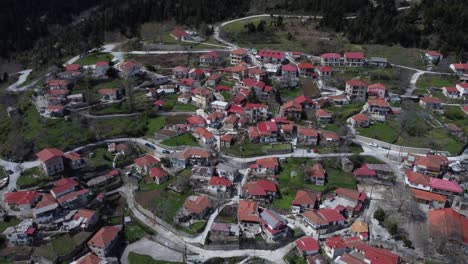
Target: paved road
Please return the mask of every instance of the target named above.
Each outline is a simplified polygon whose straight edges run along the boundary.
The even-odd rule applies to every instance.
[[[165,246],[154,241],[144,238],[142,239],[137,241],[131,244],[126,247],[124,252],[122,255],[120,260],[122,264],[128,264],[128,256],[130,252],[133,252],[141,254],[150,256],[155,259],[164,261],[173,262],[178,262],[183,263],[183,254],[177,251],[171,249]]]
[[[20,85],[24,83],[29,75],[32,71],[32,69],[28,69],[19,72],[20,75],[17,81],[9,86],[7,89],[9,91],[17,92],[24,91],[30,88],[36,82],[34,82],[31,84],[23,87],[19,87]]]

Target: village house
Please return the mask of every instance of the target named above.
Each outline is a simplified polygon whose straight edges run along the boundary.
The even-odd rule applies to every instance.
[[[174,152],[169,158],[171,165],[177,168],[184,168],[189,165],[196,166],[194,165],[199,165],[203,166],[210,165],[210,160],[211,156],[210,153],[201,149],[189,148],[181,152]]]
[[[354,128],[364,127],[368,127],[370,125],[370,121],[369,117],[364,114],[360,113],[355,115],[347,119],[347,123],[353,127]]]
[[[452,71],[459,75],[463,75],[468,74],[468,63],[460,63],[456,64],[451,64],[449,67]]]
[[[132,61],[128,61],[121,63],[119,66],[121,72],[121,76],[126,79],[126,78],[137,75],[140,73],[141,67],[140,65]]]
[[[194,68],[190,70],[188,74],[190,79],[199,81],[203,79],[205,76],[205,72],[199,68]]]
[[[351,226],[351,231],[353,236],[358,237],[359,237],[359,239],[363,241],[367,241],[369,238],[369,230],[368,225],[366,222],[362,221],[355,221]]]
[[[248,129],[248,135],[251,143],[272,143],[277,142],[280,130],[279,131],[278,126],[276,123],[269,121],[264,121],[266,122],[257,123],[257,126],[250,126]]]
[[[333,119],[333,115],[330,111],[323,109],[316,109],[315,112],[316,119],[318,124],[322,125],[326,125],[327,124],[332,123]]]
[[[204,87],[198,87],[192,90],[192,103],[196,106],[201,108],[205,108],[208,107],[213,100],[213,93],[211,90]]]
[[[75,221],[78,226],[83,230],[91,230],[97,223],[99,219],[98,213],[95,211],[83,208],[81,208],[73,215],[72,220]]]
[[[286,64],[281,67],[281,75],[285,78],[296,78],[297,76],[298,71],[297,66],[296,66],[292,64]]]
[[[206,121],[203,117],[199,115],[194,115],[196,116],[191,116],[187,118],[187,122],[191,130],[194,130],[199,127],[205,127],[206,125]]]
[[[218,193],[230,195],[232,188],[233,185],[231,181],[225,178],[216,176],[212,176],[210,180],[208,185],[208,189],[211,193],[218,194]]]
[[[25,220],[20,223],[14,226],[7,227],[1,234],[7,239],[9,245],[16,246],[29,246],[33,244],[35,240],[37,233],[37,229],[33,225],[33,220]]]
[[[72,210],[82,206],[88,202],[90,195],[90,194],[89,190],[85,189],[81,189],[81,190],[71,192],[62,196],[58,198],[57,199],[58,204],[59,203],[61,207]]]
[[[441,175],[447,171],[449,162],[447,157],[443,156],[435,155],[427,155],[425,156],[416,156],[416,158],[412,166],[414,171],[424,174],[437,177]]]
[[[297,119],[301,120],[303,110],[302,105],[293,100],[288,102],[287,102],[281,106],[280,111],[280,115],[281,117],[285,117]]]
[[[453,241],[456,241],[460,243],[465,246],[468,242],[468,236],[466,228],[468,225],[468,220],[465,216],[460,214],[451,208],[444,208],[442,209],[435,209],[429,210],[427,217],[427,221],[429,229],[430,236],[434,238],[443,237]]]
[[[468,197],[455,196],[454,198],[453,196],[453,201],[451,207],[453,209],[460,214],[465,215],[463,216],[468,217]]]
[[[185,201],[182,207],[183,212],[182,212],[184,216],[188,217],[191,219],[204,219],[209,213],[213,207],[212,204],[211,200],[205,195],[200,195],[198,196],[189,196]]]
[[[365,56],[363,52],[346,52],[344,55],[344,62],[345,66],[356,67],[362,67],[364,64],[365,60]]]
[[[221,123],[222,121],[225,117],[224,111],[214,111],[207,116],[206,120],[208,125],[213,128],[217,128],[221,126],[222,125]],[[220,101],[216,101],[211,104],[213,109],[213,103],[217,102],[221,102]]]
[[[185,30],[181,27],[175,27],[170,33],[170,35],[176,39],[176,40],[180,41],[191,40],[191,35]]]
[[[144,174],[148,173],[150,169],[154,167],[159,163],[159,159],[158,159],[153,156],[149,154],[147,154],[134,160],[134,167],[138,173]]]
[[[260,82],[260,81],[264,81],[267,76],[265,70],[258,68],[254,67],[256,68],[249,68],[248,71],[248,77],[252,79],[256,80]]]
[[[260,50],[256,56],[258,58],[264,63],[269,63],[278,64],[285,60],[286,58],[286,54],[282,51],[264,50]]]
[[[93,253],[91,252],[88,253],[76,260],[70,263],[71,264],[99,264],[103,263],[99,257]]]
[[[180,79],[177,83],[177,88],[179,89],[180,93],[187,93],[191,94],[192,90],[193,89],[201,84],[198,81],[190,79],[184,78],[182,79]]]
[[[425,191],[430,191],[431,189],[430,181],[430,177],[428,176],[414,171],[406,170],[405,173],[405,183],[411,187],[417,189]]]
[[[50,192],[53,196],[56,199],[66,194],[74,191],[79,187],[79,183],[76,181],[70,178],[63,178],[53,183],[54,187],[52,188]]]
[[[220,147],[229,148],[233,144],[234,136],[233,134],[226,134],[220,137]]]
[[[250,166],[250,171],[254,173],[263,174],[271,174],[273,175],[277,173],[279,169],[279,163],[278,158],[270,157],[268,158],[263,158],[257,159],[255,163],[251,165]]]
[[[315,209],[318,203],[321,199],[321,195],[319,192],[308,190],[298,190],[294,199],[292,202],[291,211],[291,213],[296,214],[298,214],[308,210],[312,210]]]
[[[447,201],[447,197],[446,196],[417,189],[411,188],[411,192],[414,198],[417,202],[429,205],[429,208],[434,208],[438,209],[440,208],[444,208]]]
[[[199,57],[199,65],[203,67],[208,67],[220,65],[220,64],[222,61],[222,57],[215,51],[210,51],[210,52],[203,54]]]
[[[368,97],[374,99],[379,98],[384,99],[386,96],[386,87],[384,84],[380,83],[376,83],[368,86]]]
[[[50,90],[66,90],[70,89],[71,86],[71,82],[67,80],[55,79],[49,79],[46,84],[46,88]]]
[[[91,187],[102,186],[112,183],[112,181],[118,177],[120,173],[119,172],[118,170],[112,170],[107,173],[103,175],[95,177],[90,180],[86,182],[86,186]]]
[[[240,118],[236,115],[235,114],[231,114],[226,117],[225,118],[222,123],[223,123],[223,129],[232,132],[237,130],[238,126],[238,122]]]
[[[335,132],[331,131],[319,131],[320,139],[320,144],[327,145],[335,145],[339,144],[341,139],[339,135]]]
[[[169,179],[169,174],[161,168],[159,167],[154,167],[149,170],[149,174],[150,178],[152,178],[156,184],[161,184],[165,182]]]
[[[117,100],[120,98],[120,94],[119,89],[115,88],[102,88],[104,89],[99,89],[98,92],[100,94],[102,103],[103,102],[112,102]]]
[[[237,214],[237,218],[240,226],[242,230],[250,232],[256,234],[260,232],[261,228],[261,222],[260,217],[258,211],[258,203],[254,201],[243,200],[239,200],[239,202]]]
[[[197,128],[196,128],[193,134],[195,138],[199,139],[203,144],[209,146],[215,144],[216,144],[216,139],[212,133],[205,128],[203,127],[199,127]]]
[[[4,203],[8,205],[11,209],[25,210],[33,208],[35,204],[39,201],[40,197],[41,197],[39,193],[33,190],[31,191],[26,191],[8,192],[4,194]]]
[[[192,97],[191,94],[187,93],[183,93],[179,95],[178,94],[177,101],[179,103],[184,104],[188,104],[191,100]]]
[[[205,86],[207,86],[214,88],[218,83],[219,83],[221,79],[221,75],[216,74],[212,74],[212,76],[211,74],[207,80],[206,79]]]
[[[435,97],[424,96],[424,97],[419,98],[419,105],[423,108],[429,110],[437,110],[442,109],[442,102],[439,98]]]
[[[300,256],[305,257],[315,255],[319,253],[319,245],[318,241],[311,237],[303,237],[303,238],[296,240],[295,245],[296,243],[296,248]]]
[[[335,209],[343,215],[348,218],[355,216],[360,213],[363,209],[364,204],[366,199],[366,192],[360,192],[355,190],[342,188],[337,188],[335,192],[336,195],[333,197],[329,197],[321,203],[324,208]]]
[[[276,199],[278,194],[278,190],[276,184],[269,180],[261,179],[256,181],[248,182],[242,187],[242,196],[249,199],[256,200],[264,202],[269,203]]]
[[[267,119],[269,114],[267,106],[265,104],[251,103],[247,103],[244,108],[245,112],[245,114],[250,122],[254,123],[259,121],[261,120],[265,120]]]
[[[233,79],[238,81],[242,81],[246,75],[247,71],[247,69],[245,65],[244,67],[244,63],[239,63],[241,64],[238,64],[233,67],[229,67],[224,69],[225,72],[227,73],[231,73]]]
[[[330,237],[325,240],[323,246],[324,251],[327,256],[331,259],[334,259],[338,257],[343,255],[348,249],[345,243],[341,237],[339,236],[333,236],[335,237]]]
[[[45,193],[41,196],[40,200],[35,206],[33,210],[33,215],[35,219],[36,222],[41,223],[48,221],[53,218],[53,215],[56,211],[58,207],[59,206],[54,197],[50,194]]]
[[[320,55],[321,63],[322,66],[326,66],[337,67],[342,65],[342,57],[340,54],[336,53],[326,53]]]
[[[442,60],[443,59],[443,55],[439,52],[431,50],[427,50],[429,51],[426,51],[424,55],[425,55],[425,59],[430,62],[434,64],[436,64]]]
[[[68,152],[63,155],[63,156],[65,164],[71,169],[73,170],[77,170],[86,167],[87,165],[85,161],[81,156],[81,155],[76,152]]]
[[[329,66],[318,66],[316,70],[319,76],[319,77],[323,78],[327,78],[331,77],[333,70],[333,68]]]
[[[324,208],[324,209],[306,211],[302,213],[304,223],[314,229],[316,233],[323,234],[330,232],[333,232],[340,229],[344,226],[346,220],[337,210],[333,209],[328,209]]]
[[[95,76],[99,78],[102,77],[106,76],[107,72],[108,71],[110,67],[109,68],[109,63],[106,61],[98,61],[97,63],[96,61],[94,72]]]
[[[235,182],[240,175],[239,170],[225,163],[218,163],[216,167],[216,174],[221,177],[227,178],[228,179],[232,182]]]
[[[210,233],[210,237],[209,239],[213,241],[221,241],[225,243],[229,241],[233,241],[237,242],[240,234],[240,229],[238,225],[237,224],[233,224],[223,223],[213,222],[211,226]]]
[[[319,135],[316,129],[299,126],[298,128],[297,126],[297,144],[300,145],[317,145]]]
[[[453,86],[451,87],[443,87],[442,89],[442,93],[448,98],[455,99],[460,98],[460,91],[456,88],[458,87]]]
[[[121,230],[121,226],[103,226],[87,243],[87,244],[91,251],[101,258],[105,258],[109,254],[112,249],[117,243],[119,240]]]
[[[175,79],[181,79],[188,78],[188,74],[189,70],[185,67],[181,66],[176,66],[176,67],[172,69],[173,77]]]
[[[247,50],[243,49],[235,49],[237,50],[232,50],[230,53],[230,64],[235,65],[236,65],[242,62],[245,62],[248,56]]]
[[[203,178],[203,180],[208,180],[213,176],[215,171],[214,168],[205,166],[199,166],[197,165],[193,167],[191,171],[192,173],[192,178]]]
[[[314,109],[315,107],[315,102],[310,98],[304,95],[300,95],[295,98],[292,100],[299,104],[304,108],[302,109]]]
[[[260,217],[262,222],[262,228],[263,234],[265,239],[271,241],[277,241],[283,239],[287,237],[289,232],[288,224],[287,220],[282,217],[281,215],[274,211],[269,209],[265,209],[260,213]]]
[[[367,83],[361,80],[357,79],[347,80],[346,83],[345,92],[348,98],[351,102],[362,103],[366,101],[366,96],[368,87]]]
[[[457,82],[456,87],[459,92],[461,98],[467,98],[468,96],[468,83],[458,83]]]
[[[45,173],[50,176],[50,175],[54,175],[60,173],[64,171],[63,152],[55,148],[46,148],[35,154],[38,158]]]
[[[392,110],[390,105],[385,99],[379,98],[377,99],[369,99],[364,107],[371,115],[383,116],[384,117],[391,114]]]
[[[299,63],[297,67],[298,68],[299,76],[302,77],[308,77],[315,78],[316,76],[314,68],[315,70],[315,68],[313,64],[309,63]]]
[[[453,181],[442,179],[431,177],[430,179],[430,183],[431,191],[437,193],[444,195],[459,195],[463,194],[463,189],[460,185]]]
[[[315,163],[312,167],[307,169],[306,171],[307,179],[312,183],[318,186],[322,186],[325,184],[326,178],[326,172],[323,167],[320,163]]]

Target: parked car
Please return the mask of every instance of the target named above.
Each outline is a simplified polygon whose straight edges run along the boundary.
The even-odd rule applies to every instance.
[[[145,143],[145,146],[154,150],[156,150],[156,147],[153,145],[149,143]]]
[[[162,153],[165,154],[170,154],[172,153],[168,150],[162,150]]]
[[[10,175],[14,173],[12,170],[7,170],[6,172]]]
[[[369,146],[376,148],[379,146],[375,143],[369,143]]]

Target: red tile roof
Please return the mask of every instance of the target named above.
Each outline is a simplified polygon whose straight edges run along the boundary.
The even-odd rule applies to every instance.
[[[266,50],[260,50],[258,54],[258,56],[263,57],[273,58],[277,59],[281,59],[285,57],[285,56],[284,52],[280,51]]]
[[[337,210],[333,209],[322,208],[324,209],[319,209],[318,212],[328,223],[335,222],[339,222],[344,221],[346,220],[343,215],[340,214]]]
[[[87,244],[90,246],[93,246],[101,248],[107,248],[111,242],[115,240],[118,236],[120,231],[120,228],[115,226],[104,226],[89,240]]]
[[[295,242],[298,249],[302,251],[317,251],[319,250],[319,246],[318,241],[311,237],[304,237],[302,238],[295,241],[297,242]]]
[[[187,118],[188,123],[191,125],[200,125],[205,124],[205,120],[202,116],[198,115],[194,116],[191,116]]]
[[[275,168],[279,166],[278,158],[271,157],[269,158],[265,158],[257,159],[255,164],[253,164],[263,168],[267,168],[271,169]]]
[[[241,200],[239,201],[238,210],[238,220],[241,221],[255,222],[259,223],[260,222],[260,218],[258,212],[258,203],[254,201]]]
[[[97,62],[96,63],[96,67],[102,67],[109,66],[109,63],[106,61],[99,61]]]
[[[54,197],[50,194],[46,194],[48,193],[44,194],[43,194],[40,201],[36,204],[35,209],[37,209],[49,206],[57,203]]]
[[[376,171],[372,170],[369,169],[366,164],[363,164],[361,167],[354,171],[355,178],[356,177],[373,177],[377,176],[377,175]]]
[[[321,194],[316,192],[303,190],[298,190],[296,194],[295,198],[292,202],[292,205],[302,205],[307,204],[305,205],[310,205],[313,207],[316,203],[316,201],[320,199]]]
[[[177,66],[171,70],[174,72],[177,72],[188,73],[188,69],[186,67],[182,66]]]
[[[368,90],[385,90],[386,88],[386,86],[384,84],[380,83],[374,83],[376,84],[372,84],[368,86]]]
[[[69,90],[65,89],[52,89],[48,91],[48,94],[54,96],[65,95],[69,94]]]
[[[98,92],[100,95],[104,95],[115,94],[118,92],[118,89],[114,88],[102,88],[104,89],[99,89]]]
[[[231,54],[240,55],[245,55],[247,54],[247,50],[243,49],[238,49],[231,51]]]
[[[159,167],[152,167],[149,172],[149,176],[152,178],[163,178],[167,176],[168,175],[166,171]]]
[[[421,101],[425,103],[431,103],[438,104],[443,102],[438,98],[436,97],[423,96],[425,97],[421,97],[420,100]]]
[[[243,189],[248,191],[247,192],[251,195],[258,196],[264,196],[268,194],[270,192],[272,192],[276,193],[277,192],[277,188],[275,183],[269,180],[263,179],[261,179],[257,181],[249,182],[243,186]]]
[[[186,199],[183,205],[186,211],[192,214],[199,214],[201,213],[208,208],[211,208],[212,206],[211,200],[205,195],[202,195],[198,196],[191,196]]]
[[[283,65],[281,69],[283,71],[291,72],[295,72],[297,71],[297,67],[295,65],[289,64],[285,64],[287,65]]]
[[[323,53],[325,54],[321,54],[320,57],[326,59],[334,58],[335,59],[340,59],[341,57],[341,55],[337,53]]]
[[[456,85],[457,87],[461,87],[462,89],[467,90],[468,88],[468,83],[457,83]]]
[[[464,242],[465,244],[468,243],[468,218],[460,214],[451,208],[446,208],[442,209],[435,209],[429,210],[427,219],[429,226],[431,232],[433,236],[442,236]]]
[[[72,161],[75,161],[81,159],[81,155],[79,153],[75,152],[68,152],[64,154],[63,157]]]
[[[431,56],[442,56],[442,54],[436,51],[430,50],[429,50],[424,53]]]
[[[457,64],[452,64],[456,70],[468,70],[468,63],[459,63]]]
[[[347,247],[342,238],[343,237],[337,236],[333,237],[330,237],[325,240],[324,244],[330,248],[336,249],[341,248],[345,248]]]
[[[302,104],[307,102],[308,103],[314,104],[312,103],[314,103],[312,99],[302,94],[303,95],[298,96],[294,99],[292,100],[295,101],[297,103]]]
[[[382,98],[378,98],[376,99],[368,99],[368,105],[371,106],[385,107],[390,108],[390,104],[384,99]]]
[[[210,178],[209,185],[212,186],[224,186],[228,187],[232,186],[232,182],[228,179],[222,177],[214,176]]]
[[[40,151],[41,152],[36,153],[36,155],[39,159],[39,160],[43,162],[47,162],[49,160],[54,158],[63,156],[64,154],[62,151],[55,148],[46,148]]]
[[[316,178],[320,178],[324,179],[326,174],[326,173],[323,167],[320,163],[316,163],[311,167],[313,168],[308,169],[307,172],[308,176],[311,177]]]
[[[365,87],[363,86],[367,87],[368,85],[367,83],[361,80],[357,79],[354,79],[346,81],[346,84],[352,86]]]
[[[79,70],[81,66],[78,64],[67,64],[65,67],[66,71],[77,71]]]
[[[424,175],[420,173],[408,170],[406,170],[405,173],[406,177],[407,177],[409,182],[413,184],[419,184],[425,186],[430,186],[430,177],[426,175]]]
[[[6,204],[23,205],[34,203],[32,202],[39,197],[39,193],[35,191],[19,191],[17,192],[11,192],[5,193],[4,197],[4,201]]]
[[[220,139],[221,141],[230,142],[233,140],[234,136],[235,135],[230,134],[226,134],[220,137]]]
[[[65,86],[69,85],[70,82],[66,80],[54,79],[50,80],[47,83],[48,86]]]
[[[201,137],[207,139],[213,139],[215,138],[213,134],[214,133],[212,133],[205,128],[203,127],[199,127],[197,128],[196,128],[194,132],[200,136]]]
[[[351,117],[354,120],[358,122],[364,122],[369,121],[369,118],[365,115],[361,113],[357,114]]]
[[[431,177],[430,180],[430,185],[432,189],[446,191],[459,194],[463,193],[463,189],[460,186],[460,185],[455,182],[448,180],[440,179]]]
[[[182,37],[188,36],[189,35],[183,28],[179,27],[175,27],[171,32],[172,35],[179,38]]]
[[[210,157],[210,153],[204,150],[199,149],[195,149],[189,148],[190,149],[186,149],[182,154],[182,156],[186,159],[193,158],[191,157],[204,158],[208,158]]]
[[[316,129],[312,128],[302,127],[298,127],[297,129],[297,133],[298,135],[302,135],[308,137],[318,137],[318,133]]]
[[[212,91],[210,89],[203,87],[198,87],[194,89],[190,92],[195,95],[199,95],[205,97],[212,94]]]
[[[145,156],[141,157],[138,158],[134,160],[134,163],[139,166],[141,167],[150,166],[157,165],[155,164],[159,163],[159,159],[158,159],[151,155],[147,154]]]
[[[332,131],[322,131],[321,133],[321,137],[325,139],[325,140],[334,141],[338,141],[340,138],[340,136],[336,133]]]
[[[88,221],[93,218],[96,214],[96,211],[83,208],[80,208],[75,215],[73,215],[72,219],[75,220],[75,221],[80,219],[81,218],[86,219],[86,221]]]
[[[217,85],[215,89],[218,91],[230,91],[231,89],[232,88],[228,86],[218,85]]]
[[[194,68],[190,70],[189,73],[189,74],[202,75],[204,74],[204,71],[199,68]]]
[[[85,189],[80,189],[82,190],[72,192],[58,198],[57,197],[57,202],[62,205],[67,202],[75,199],[78,197],[85,195],[87,195],[89,192],[89,190]]]
[[[299,69],[314,69],[314,65],[310,63],[299,63],[298,66]]]
[[[416,199],[422,200],[430,202],[435,201],[442,203],[444,203],[447,201],[447,197],[446,196],[433,193],[416,189],[412,188],[411,187],[411,191],[413,195]]]
[[[183,78],[185,79],[181,79],[178,81],[178,85],[185,85],[192,86],[194,85],[196,81],[191,79]]]
[[[360,192],[355,190],[343,188],[337,188],[336,190],[336,194],[339,196],[352,200],[357,201],[364,201],[366,198],[366,193],[364,192]]]
[[[100,264],[101,262],[100,258],[96,255],[90,252],[76,261],[76,264]]]
[[[79,183],[76,181],[70,178],[62,178],[54,183],[54,185],[55,187],[51,189],[51,193],[57,195],[63,192],[64,191],[73,189],[78,186],[79,186]]]
[[[346,52],[344,55],[345,59],[364,59],[365,57],[364,53],[362,52]]]
[[[332,113],[324,109],[317,109],[315,112],[317,117],[331,117],[332,115]]]
[[[421,156],[417,157],[415,162],[414,163],[415,166],[420,166],[433,170],[439,171],[442,167],[446,167],[448,164],[448,158],[444,156],[434,155],[428,155],[426,156]]]
[[[333,70],[333,68],[329,66],[319,66],[318,69],[319,72],[332,72]]]

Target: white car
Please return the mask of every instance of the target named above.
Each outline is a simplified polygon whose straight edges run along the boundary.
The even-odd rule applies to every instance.
[[[369,143],[369,146],[376,148],[378,148],[378,145],[375,143]]]

